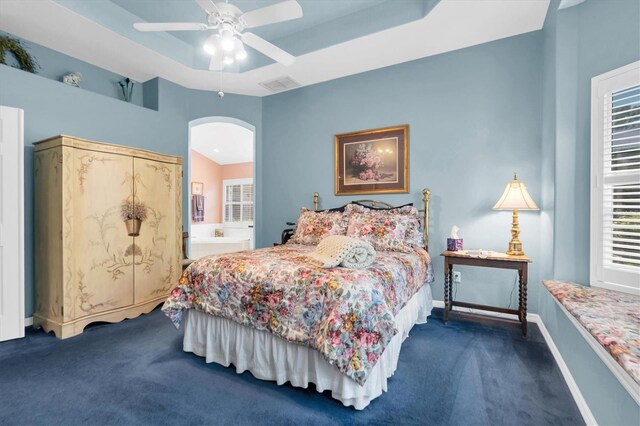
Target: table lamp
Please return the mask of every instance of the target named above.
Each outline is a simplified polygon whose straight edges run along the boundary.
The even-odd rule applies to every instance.
[[[509,243],[507,255],[524,255],[522,248],[522,244],[518,238],[520,232],[518,220],[518,210],[540,210],[529,194],[524,183],[518,181],[516,174],[514,172],[514,180],[507,185],[501,197],[492,209],[497,210],[513,210],[513,218],[511,231],[512,237]]]

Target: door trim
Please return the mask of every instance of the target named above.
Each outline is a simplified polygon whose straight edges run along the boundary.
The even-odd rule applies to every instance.
[[[258,191],[260,183],[256,173],[257,165],[256,157],[257,149],[256,126],[242,120],[231,117],[223,116],[211,116],[193,120],[188,123],[188,145],[186,174],[187,186],[182,196],[187,198],[182,200],[186,202],[187,212],[186,218],[183,217],[183,224],[186,219],[187,226],[187,230],[191,236],[191,209],[190,190],[191,167],[192,161],[191,162],[192,141],[191,143],[192,128],[203,124],[214,123],[227,123],[237,125],[251,131],[253,136],[253,168],[254,190],[254,210],[253,239],[254,245],[256,244],[257,214],[258,211],[257,204]],[[189,237],[186,246],[187,252],[191,253],[191,242]]]
[[[24,140],[23,129],[24,117],[23,110],[4,106],[0,106],[0,156],[5,158],[0,164],[12,164],[16,167],[0,168],[2,175],[1,189],[3,210],[2,215],[8,223],[0,223],[0,248],[11,247],[13,256],[8,259],[7,253],[0,253],[0,261],[4,266],[0,271],[0,291],[2,295],[0,299],[0,341],[24,337],[25,333],[24,264]],[[13,278],[5,281],[5,277],[9,273],[5,267],[18,268],[13,270],[12,277],[17,274],[18,280],[17,289]],[[12,236],[6,239],[7,229],[10,229]]]

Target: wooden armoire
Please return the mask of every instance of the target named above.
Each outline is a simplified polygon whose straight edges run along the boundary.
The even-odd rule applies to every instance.
[[[57,136],[34,144],[35,204],[35,301],[34,326],[55,332],[57,337],[66,338],[81,333],[87,324],[98,321],[116,322],[148,312],[164,301],[177,282],[181,271],[182,158],[123,146],[94,142],[68,136]],[[146,207],[146,218],[142,221],[138,236],[130,236],[121,214],[123,203]]]

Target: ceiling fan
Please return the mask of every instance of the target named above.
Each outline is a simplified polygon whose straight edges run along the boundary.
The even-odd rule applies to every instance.
[[[159,31],[193,31],[218,30],[205,41],[203,49],[212,56],[209,68],[214,71],[222,70],[224,66],[232,64],[236,60],[244,60],[247,56],[243,43],[286,66],[292,65],[295,60],[294,56],[256,35],[243,30],[299,18],[303,16],[302,7],[294,0],[288,0],[244,13],[237,7],[226,2],[215,3],[211,0],[194,0],[207,14],[207,23],[135,23],[134,28],[140,31],[148,32]]]

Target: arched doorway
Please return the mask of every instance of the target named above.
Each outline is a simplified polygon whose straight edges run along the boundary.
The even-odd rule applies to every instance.
[[[189,140],[188,185],[189,243],[190,257],[195,259],[207,255],[251,249],[255,248],[255,157],[256,147],[255,126],[231,117],[214,116],[197,119],[189,122]]]

